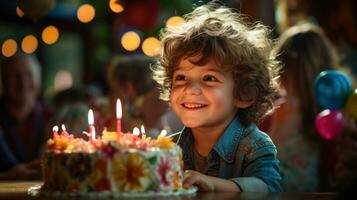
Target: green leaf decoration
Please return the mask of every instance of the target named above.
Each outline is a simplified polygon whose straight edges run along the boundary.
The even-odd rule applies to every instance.
[[[154,156],[150,158],[149,159],[149,163],[153,165],[157,163],[157,158],[158,157]]]

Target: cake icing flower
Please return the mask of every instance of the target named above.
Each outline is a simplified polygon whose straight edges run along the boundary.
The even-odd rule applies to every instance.
[[[108,162],[106,159],[100,158],[96,160],[95,161],[95,167],[90,176],[89,177],[90,181],[88,182],[91,182],[93,187],[94,187],[95,191],[103,191],[110,190],[110,184],[108,179],[107,178],[107,168]]]
[[[171,137],[167,136],[163,136],[159,135],[157,139],[152,141],[153,145],[153,146],[165,149],[170,149],[174,147],[175,143],[173,142]]]
[[[172,167],[170,161],[166,156],[162,156],[158,165],[157,171],[160,182],[164,187],[168,187],[171,186],[171,185],[170,177],[172,177],[172,171],[171,173]]]
[[[144,191],[149,186],[150,182],[150,169],[148,161],[142,157],[137,154],[128,154],[124,156],[115,157],[112,161],[112,178],[116,185],[118,191],[123,192],[140,192]]]

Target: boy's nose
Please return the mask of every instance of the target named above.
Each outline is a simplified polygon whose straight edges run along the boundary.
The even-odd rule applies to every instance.
[[[194,82],[190,82],[185,89],[185,94],[190,94],[197,95],[201,94],[202,90],[201,89],[201,85],[198,83]]]

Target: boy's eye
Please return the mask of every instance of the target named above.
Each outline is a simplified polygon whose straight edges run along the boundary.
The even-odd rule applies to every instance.
[[[178,76],[177,74],[174,78],[174,81],[180,81],[185,80],[185,76],[180,74]]]
[[[219,80],[215,77],[210,75],[207,75],[203,77],[203,81],[217,81]]]

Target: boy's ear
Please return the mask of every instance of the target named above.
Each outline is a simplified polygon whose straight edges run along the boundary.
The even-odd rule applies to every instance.
[[[244,100],[236,99],[236,103],[235,104],[237,108],[246,108],[250,106],[254,103],[254,99],[248,100]]]
[[[247,101],[237,100],[236,103],[237,108],[247,108],[252,105],[254,101],[253,100]]]

